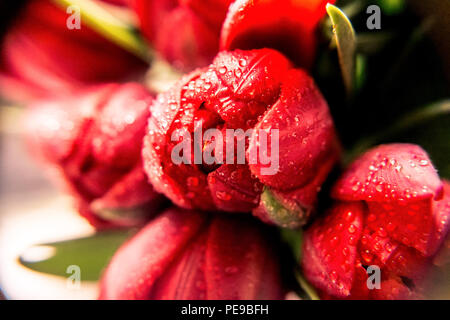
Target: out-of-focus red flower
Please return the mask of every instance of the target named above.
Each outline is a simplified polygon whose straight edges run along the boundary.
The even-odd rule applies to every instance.
[[[332,3],[336,1],[312,0],[236,0],[230,7],[222,29],[220,44],[221,50],[271,48],[279,50],[297,64],[303,67],[310,67],[314,60],[317,40],[316,29],[319,22],[326,14],[325,6],[327,2]]]
[[[321,219],[313,224],[304,235],[303,262],[304,273],[311,283],[323,292],[324,297],[333,298],[366,299],[408,299],[420,297],[421,284],[434,256],[448,233],[450,217],[450,193],[446,192],[443,197],[443,184],[447,184],[446,190],[450,189],[448,183],[440,180],[425,151],[416,145],[404,144],[392,144],[379,146],[367,152],[352,164],[334,186],[332,196],[340,201]],[[367,285],[368,274],[365,268],[376,264],[381,270],[381,289],[369,289]]]
[[[160,209],[164,201],[163,196],[156,193],[148,182],[142,167],[141,154],[142,140],[150,113],[149,108],[152,98],[148,91],[139,84],[131,83],[127,84],[111,84],[99,86],[62,99],[35,102],[30,108],[27,120],[28,138],[33,151],[46,163],[50,165],[58,176],[78,202],[80,212],[96,227],[108,226],[110,221],[115,225],[129,225],[143,222]]]
[[[197,67],[203,67],[209,64],[219,49],[219,37],[222,24],[225,18],[228,7],[232,0],[132,0],[133,5],[138,16],[142,32],[155,49],[169,61],[182,70],[189,71]]]
[[[279,52],[269,49],[247,51],[220,52],[210,67],[188,74],[168,91],[159,95],[152,106],[153,117],[149,122],[148,133],[144,140],[144,167],[156,190],[163,193],[178,205],[185,208],[216,209],[233,212],[252,212],[264,221],[291,227],[303,224],[314,207],[318,190],[339,156],[339,148],[332,120],[326,102],[310,77],[302,70],[292,68],[289,61]],[[219,129],[223,134],[224,145],[230,143],[235,146],[234,159],[231,163],[220,159],[213,164],[201,163],[175,164],[172,158],[173,149],[180,143],[178,139],[172,140],[172,134],[184,129],[191,138],[199,124],[204,132],[208,129]],[[226,129],[254,130],[245,146],[245,162],[238,164],[237,151],[240,142],[226,136]],[[265,163],[259,158],[249,162],[249,155],[261,152],[260,137],[264,132],[267,136],[267,145],[271,146],[273,129],[278,130],[279,153],[269,147],[266,154],[272,159]],[[207,139],[192,146],[204,152],[208,147]],[[263,172],[277,162],[278,166],[270,175]]]
[[[153,220],[136,235],[118,250],[103,275],[100,286],[100,299],[174,299],[178,300],[191,299],[215,299],[224,300],[235,299],[242,300],[265,299],[271,300],[283,298],[284,290],[282,285],[279,260],[268,232],[262,225],[249,219],[239,219],[217,215],[212,216],[194,211],[185,211],[173,208],[168,210]]]
[[[92,30],[81,21],[81,29],[69,29],[66,24],[70,14],[66,13],[64,9],[57,6],[48,0],[33,0],[28,3],[9,29],[3,40],[0,56],[0,93],[6,97],[20,101],[29,101],[34,99],[66,94],[70,94],[73,90],[91,84],[97,84],[103,82],[127,80],[134,75],[144,72],[147,65],[133,55],[118,47]]]
[[[129,4],[131,0],[102,0],[100,1],[115,5],[121,6],[125,6],[129,5]]]

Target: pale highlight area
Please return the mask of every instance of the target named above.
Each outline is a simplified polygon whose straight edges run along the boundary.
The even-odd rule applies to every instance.
[[[52,253],[45,250],[30,252],[30,246],[38,244],[64,240],[92,235],[95,230],[88,224],[72,209],[70,199],[65,196],[44,195],[32,201],[23,202],[23,200],[10,197],[6,203],[1,203],[0,228],[0,259],[1,263],[0,274],[0,284],[8,299],[95,299],[97,295],[97,282],[82,281],[79,289],[72,289],[67,286],[67,278],[49,275],[33,271],[20,265],[18,258],[21,253],[32,254],[39,260]],[[71,265],[70,260],[66,264]]]
[[[43,248],[39,251],[30,252],[29,248],[33,245],[88,236],[94,233],[93,228],[76,213],[69,198],[61,195],[48,180],[42,168],[37,165],[28,152],[24,141],[22,120],[24,108],[8,106],[0,106],[0,139],[1,144],[0,155],[0,288],[7,299],[95,299],[97,295],[97,285],[93,282],[81,282],[81,288],[74,290],[67,286],[67,278],[48,275],[30,270],[20,264],[18,260],[19,255],[25,253],[34,255],[36,259],[42,259],[53,253]],[[67,261],[67,265],[72,265],[71,261]]]

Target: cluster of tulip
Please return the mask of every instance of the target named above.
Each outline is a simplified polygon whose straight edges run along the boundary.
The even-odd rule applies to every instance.
[[[185,74],[166,91],[155,94],[139,81],[148,64],[98,34],[86,23],[78,31],[66,28],[67,11],[50,0],[29,0],[7,32],[2,42],[0,62],[0,87],[4,96],[29,103],[27,122],[28,140],[33,152],[72,196],[80,214],[98,229],[133,226],[143,227],[119,249],[104,272],[101,282],[100,299],[283,299],[293,286],[285,279],[277,228],[305,229],[299,265],[304,276],[317,290],[322,299],[405,299],[421,297],[423,282],[437,255],[445,251],[450,221],[450,183],[440,179],[426,152],[415,144],[385,144],[367,151],[345,169],[332,188],[330,198],[336,201],[326,212],[318,212],[318,194],[333,168],[340,167],[341,147],[327,103],[308,71],[316,56],[319,21],[325,16],[325,0],[157,0],[103,1],[135,12],[142,35],[156,52]],[[245,162],[173,162],[173,150],[180,141],[172,138],[179,129],[194,137],[198,125],[202,130],[254,130],[245,143]],[[272,163],[258,159],[249,162],[249,154],[261,147],[257,136],[261,132],[267,133],[267,139],[277,139],[278,151],[276,155],[277,169],[273,174],[263,174]],[[367,268],[373,264],[381,269],[381,288],[372,289],[367,286]],[[211,149],[212,140],[194,141],[192,148]],[[227,137],[232,145],[240,144],[236,136]]]

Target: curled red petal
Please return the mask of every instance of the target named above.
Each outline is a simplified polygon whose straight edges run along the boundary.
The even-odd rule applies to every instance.
[[[285,190],[302,187],[307,183],[314,179],[321,167],[331,169],[329,165],[324,166],[324,162],[334,164],[339,156],[339,147],[337,142],[332,119],[328,109],[328,105],[310,77],[304,72],[300,70],[291,70],[285,76],[282,82],[280,96],[278,100],[256,125],[254,133],[251,138],[248,150],[249,157],[260,152],[259,147],[262,131],[267,132],[267,145],[272,145],[273,130],[278,130],[279,139],[279,154],[276,155],[279,167],[277,168],[273,160],[266,164],[262,164],[260,157],[258,161],[250,161],[250,169],[264,184],[278,189]],[[276,174],[264,174],[264,170],[271,168],[277,169]],[[273,148],[268,148],[267,153],[268,158],[272,159]]]
[[[430,198],[439,199],[442,195],[442,183],[426,152],[417,145],[409,144],[388,144],[378,146],[368,151],[350,165],[335,185],[332,191],[332,196],[337,199],[342,200],[389,201]]]
[[[335,2],[319,0],[310,1],[286,0],[279,1],[271,0],[238,0],[231,4],[222,28],[220,43],[221,50],[244,49],[274,48],[282,52],[301,66],[310,67],[313,61],[316,48],[316,38],[314,31],[319,21],[325,14],[325,6],[327,2]]]
[[[316,222],[305,232],[304,237],[302,266],[306,277],[313,285],[331,295],[338,297],[346,297],[350,295],[354,278],[355,266],[357,255],[357,246],[362,233],[364,206],[360,203],[337,203],[325,217]]]

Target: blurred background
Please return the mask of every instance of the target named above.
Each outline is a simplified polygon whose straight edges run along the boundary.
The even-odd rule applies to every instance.
[[[372,143],[372,138],[376,137],[375,143],[390,141],[405,141],[419,143],[428,151],[443,177],[450,178],[450,119],[448,110],[435,117],[426,112],[421,115],[421,107],[449,97],[450,84],[450,1],[443,0],[390,1],[361,1],[361,2],[383,4],[382,28],[375,37],[365,37],[365,32],[359,36],[363,62],[359,71],[360,89],[345,113],[340,111],[343,99],[341,87],[333,85],[340,76],[337,65],[331,66],[328,50],[318,57],[314,73],[318,83],[327,98],[346,147],[350,150],[363,149]],[[0,298],[23,299],[94,299],[97,294],[96,281],[82,281],[80,287],[68,286],[67,277],[34,271],[20,263],[19,256],[30,262],[44,260],[53,254],[51,246],[40,246],[36,245],[92,236],[95,231],[84,219],[80,218],[72,206],[71,199],[62,193],[49,182],[46,172],[36,164],[27,147],[23,134],[23,117],[27,103],[14,102],[6,97],[0,97]],[[20,17],[20,13],[27,1],[0,1],[0,34],[3,39]],[[410,111],[417,111],[418,124],[396,130],[387,136],[377,136],[380,126],[402,117]],[[428,298],[450,299],[450,279],[448,269],[437,272],[433,281],[438,284]],[[356,31],[365,31],[365,13],[361,12],[351,17]],[[158,85],[156,78],[165,78],[165,71],[155,71],[154,67],[145,79],[151,86]],[[123,9],[116,11],[118,16],[132,26],[135,19],[132,13]],[[0,41],[0,70],[5,67],[5,54],[4,47]],[[388,84],[384,75],[395,70]],[[345,6],[353,1],[338,1],[337,5]],[[387,117],[387,110],[394,110],[394,115]],[[59,270],[63,275],[66,270]]]

